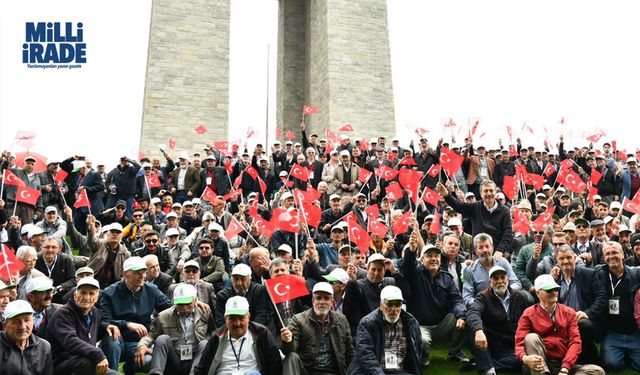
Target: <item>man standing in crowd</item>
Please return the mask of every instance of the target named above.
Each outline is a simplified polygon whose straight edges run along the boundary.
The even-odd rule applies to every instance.
[[[119,163],[108,175],[107,179],[108,189],[110,194],[107,203],[107,208],[115,207],[117,202],[120,200],[124,200],[127,204],[126,209],[126,216],[130,218],[136,189],[136,177],[141,166],[137,161],[130,159],[123,155],[120,159]]]

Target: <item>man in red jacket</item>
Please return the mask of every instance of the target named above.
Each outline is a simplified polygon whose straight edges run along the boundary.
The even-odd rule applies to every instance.
[[[581,350],[581,341],[575,311],[565,305],[557,303],[560,287],[550,275],[545,274],[536,278],[534,284],[540,303],[527,308],[519,321],[515,339],[515,347],[516,357],[524,363],[525,373],[536,374],[556,374],[605,375],[604,369],[595,365],[575,365]]]

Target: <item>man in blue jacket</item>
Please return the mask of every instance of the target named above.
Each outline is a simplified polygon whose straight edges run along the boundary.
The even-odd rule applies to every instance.
[[[143,259],[139,257],[129,257],[123,264],[124,279],[111,285],[104,290],[101,300],[101,313],[106,321],[118,327],[123,335],[119,338],[106,337],[101,341],[102,349],[109,363],[109,368],[116,370],[121,359],[125,362],[125,374],[132,374],[141,369],[135,369],[134,355],[140,338],[147,335],[151,322],[151,316],[155,311],[160,312],[172,306],[167,297],[153,284],[145,283],[146,265]]]

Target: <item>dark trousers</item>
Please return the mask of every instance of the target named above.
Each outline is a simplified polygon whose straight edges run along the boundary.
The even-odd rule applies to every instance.
[[[501,369],[508,370],[517,370],[520,366],[520,362],[515,358],[514,343],[505,343],[493,337],[487,336],[488,348],[486,351],[482,351],[477,348],[475,344],[475,332],[469,334],[469,345],[476,363],[476,369],[481,372],[489,369],[493,367],[497,370]]]
[[[169,335],[161,335],[154,341],[152,357],[150,364],[149,374],[171,374],[180,375],[193,374],[192,365],[197,364],[208,341],[204,340],[193,348],[193,360],[180,361],[179,349],[174,343]]]
[[[595,342],[599,335],[598,335],[596,330],[596,326],[591,320],[587,319],[582,319],[578,321],[578,326],[582,343],[582,347],[581,352],[577,361],[578,364],[583,364],[596,363],[598,356],[598,351]]]
[[[59,363],[54,366],[54,375],[96,375],[96,365],[92,361],[87,358],[83,357],[72,357]],[[118,372],[111,369],[107,369],[106,375],[120,374]]]

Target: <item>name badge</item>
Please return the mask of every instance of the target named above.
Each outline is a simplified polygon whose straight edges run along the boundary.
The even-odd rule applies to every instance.
[[[608,302],[609,308],[609,314],[612,315],[619,315],[620,313],[619,298],[610,298]]]
[[[314,177],[314,173],[312,170],[309,174],[309,179],[313,179]]]
[[[193,358],[192,346],[190,345],[180,345],[180,359],[181,361],[192,360]]]
[[[206,177],[206,185],[210,185],[212,181],[212,177]]]
[[[233,375],[244,375],[246,374],[242,371],[238,370],[234,370],[230,373]]]
[[[388,369],[399,369],[399,367],[398,358],[395,350],[390,350],[385,352],[385,368]]]

